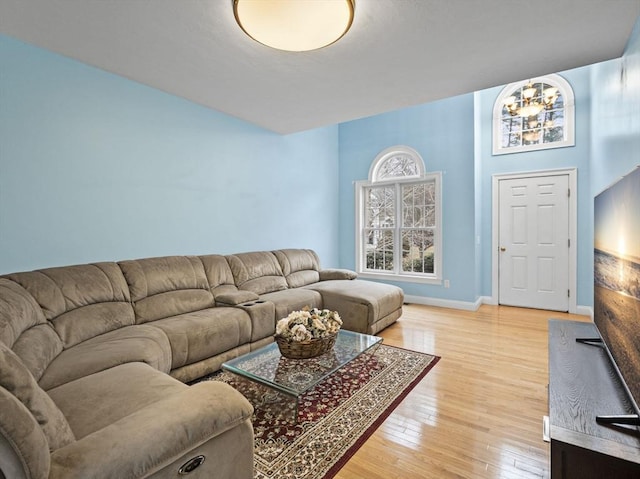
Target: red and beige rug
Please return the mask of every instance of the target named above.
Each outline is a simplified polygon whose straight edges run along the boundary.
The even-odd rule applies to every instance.
[[[255,439],[255,479],[331,479],[410,391],[438,361],[439,357],[389,346],[381,345],[373,357],[364,356],[353,361],[303,396],[300,401],[297,423],[293,421],[293,401],[263,387],[226,372],[220,372],[208,379],[225,381],[240,390],[255,407],[253,419]]]

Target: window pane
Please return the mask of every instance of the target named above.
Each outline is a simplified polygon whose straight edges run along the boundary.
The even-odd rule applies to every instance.
[[[543,143],[550,143],[564,140],[564,112],[561,110],[551,110],[546,113],[545,117]]]
[[[366,266],[367,269],[383,271],[393,271],[394,253],[393,255],[394,241],[394,235],[392,230],[365,230],[365,244]]]
[[[428,182],[419,184],[402,186],[402,227],[426,227],[435,225],[435,182]]]
[[[384,163],[380,165],[376,175],[376,180],[388,178],[404,177],[419,176],[419,171],[418,166],[413,158],[403,155],[397,155],[391,157],[384,161]]]
[[[365,228],[372,228],[395,227],[395,187],[371,187],[366,189],[365,200]]]
[[[520,146],[521,137],[520,133],[522,128],[522,118],[509,116],[509,117],[503,119],[501,123],[502,131],[501,137],[502,139],[502,147],[507,147]]]
[[[427,206],[426,209],[426,226],[429,227],[435,227],[435,206]]]
[[[550,143],[558,141],[562,141],[564,138],[564,134],[562,126],[558,126],[550,128],[545,128],[544,133],[544,140],[543,138],[544,143]]]
[[[528,145],[537,144],[541,142],[541,129],[537,128],[538,129],[529,129],[522,132],[523,145]]]
[[[434,273],[434,230],[407,229],[402,231],[402,272],[430,273]]]
[[[558,108],[559,109],[564,110],[564,99],[562,95],[558,94],[558,96],[554,104],[554,108]]]

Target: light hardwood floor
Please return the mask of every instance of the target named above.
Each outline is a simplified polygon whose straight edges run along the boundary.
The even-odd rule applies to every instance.
[[[441,360],[416,387],[335,477],[339,479],[484,478],[549,478],[549,445],[542,440],[542,417],[547,414],[548,349],[547,342],[547,322],[549,318],[589,321],[587,317],[546,311],[484,305],[476,312],[471,312],[416,305],[405,305],[403,315],[399,321],[381,333],[384,343],[441,356]]]

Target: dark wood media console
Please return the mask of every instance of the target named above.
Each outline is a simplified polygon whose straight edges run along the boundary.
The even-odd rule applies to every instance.
[[[576,343],[576,338],[599,338],[596,327],[591,323],[551,319],[549,323],[549,433],[551,445],[551,479],[636,479],[640,478],[640,431],[633,427],[599,425],[595,419],[596,415],[632,414],[633,410],[605,350],[601,346]]]

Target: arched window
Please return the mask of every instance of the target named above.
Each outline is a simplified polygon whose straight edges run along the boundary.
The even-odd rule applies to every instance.
[[[393,178],[405,178],[418,177],[424,175],[424,162],[418,153],[413,149],[406,146],[396,146],[384,150],[378,154],[372,163],[369,174],[369,180],[373,182],[387,180]]]
[[[417,151],[406,146],[394,146],[379,153],[372,162],[368,180],[356,182],[357,268],[360,276],[432,283],[441,283],[441,234],[440,193],[441,173],[426,173],[423,160]]]
[[[510,84],[505,87],[496,100],[493,111],[493,155],[571,146],[575,145],[574,130],[574,100],[573,91],[567,80],[555,74]]]

